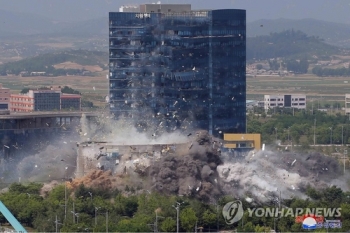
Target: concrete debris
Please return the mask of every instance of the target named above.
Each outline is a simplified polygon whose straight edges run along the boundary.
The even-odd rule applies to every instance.
[[[296,159],[294,159],[294,160],[291,164],[292,167],[296,161]]]

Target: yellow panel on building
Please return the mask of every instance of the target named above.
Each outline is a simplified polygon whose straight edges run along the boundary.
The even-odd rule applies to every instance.
[[[248,148],[257,149],[257,150],[261,149],[261,135],[259,134],[235,134],[227,133],[225,134],[224,135],[224,147],[227,148]]]

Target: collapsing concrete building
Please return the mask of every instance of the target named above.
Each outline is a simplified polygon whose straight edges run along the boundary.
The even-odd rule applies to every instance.
[[[158,125],[168,131],[191,126],[202,129],[208,130],[210,134],[222,137],[222,133],[244,133],[246,128],[246,78],[245,74],[246,44],[246,10],[225,9],[221,10],[191,10],[191,5],[161,4],[146,4],[139,7],[139,12],[109,12],[109,104],[111,112],[118,117],[132,118],[139,127],[147,125]]]

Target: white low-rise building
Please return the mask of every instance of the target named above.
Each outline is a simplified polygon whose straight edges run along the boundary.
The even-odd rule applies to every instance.
[[[264,108],[265,110],[272,109],[276,107],[285,108],[289,108],[306,109],[306,95],[302,94],[275,94],[273,95],[264,95]]]
[[[345,94],[345,114],[350,114],[350,94]]]

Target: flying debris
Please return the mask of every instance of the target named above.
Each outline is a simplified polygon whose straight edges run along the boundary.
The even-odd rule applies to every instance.
[[[292,167],[296,161],[296,159],[294,159],[294,160],[291,164]]]
[[[94,92],[95,90],[95,85],[93,88]]]
[[[107,155],[100,152],[97,157],[96,160],[98,160],[102,157]]]
[[[195,71],[195,67],[194,66],[192,70]]]
[[[67,144],[67,142],[65,141],[62,143]]]
[[[191,149],[193,145],[193,143],[191,143],[191,146],[190,144],[189,149]]]
[[[176,102],[172,105],[175,106],[178,102],[179,101],[174,101]]]
[[[200,180],[199,186],[196,188],[197,193],[201,187],[202,183]]]
[[[190,133],[187,135],[188,137],[192,135],[192,133]]]
[[[4,146],[4,147],[9,148],[11,148],[9,146],[5,145]]]
[[[311,156],[308,156],[306,159],[306,161],[310,159]]]

